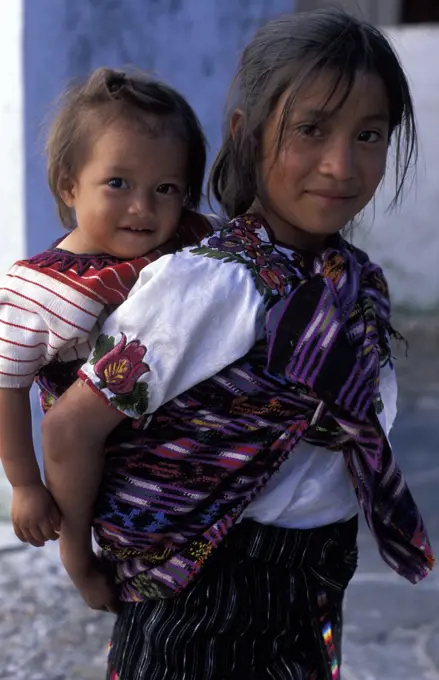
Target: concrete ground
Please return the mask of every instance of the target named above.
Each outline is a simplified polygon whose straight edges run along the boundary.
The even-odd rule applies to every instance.
[[[113,620],[109,614],[97,614],[85,608],[64,575],[59,565],[56,546],[51,545],[42,550],[24,548],[13,540],[7,526],[3,524],[0,529],[0,680],[103,680],[105,648]],[[421,584],[413,587],[397,576],[380,560],[373,541],[363,525],[360,532],[360,567],[348,591],[346,605],[343,680],[439,680],[439,570],[435,571]],[[399,357],[398,364],[400,380],[400,409],[393,435],[394,448],[425,518],[434,547],[439,554],[439,371],[438,342],[418,332],[415,336],[409,361]]]

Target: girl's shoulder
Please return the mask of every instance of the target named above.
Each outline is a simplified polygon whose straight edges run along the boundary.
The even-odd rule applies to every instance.
[[[300,278],[301,274],[296,266],[296,260],[299,256],[294,251],[275,242],[265,223],[253,215],[244,215],[227,222],[223,222],[213,234],[205,238],[198,247],[190,249],[191,254],[224,263],[237,265],[247,270],[252,276],[256,287],[266,301],[272,303],[276,297],[285,295],[291,287],[295,279]]]

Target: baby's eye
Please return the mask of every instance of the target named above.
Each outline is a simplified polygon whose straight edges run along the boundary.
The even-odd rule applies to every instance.
[[[380,132],[376,131],[369,130],[365,130],[360,133],[358,137],[359,141],[369,143],[375,143],[379,142],[382,138],[382,134]]]
[[[115,178],[110,178],[107,182],[108,186],[115,189],[124,189],[129,188],[128,182],[125,180],[119,177],[113,177]]]
[[[165,183],[160,185],[157,187],[157,192],[166,195],[172,195],[178,192],[179,191],[178,187],[174,184],[169,183]]]

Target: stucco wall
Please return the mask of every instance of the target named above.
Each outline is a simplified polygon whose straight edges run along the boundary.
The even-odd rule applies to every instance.
[[[416,175],[412,172],[400,208],[387,214],[386,209],[393,196],[395,184],[394,174],[391,167],[375,202],[375,216],[370,209],[355,237],[355,241],[369,252],[384,268],[389,280],[394,304],[404,310],[429,312],[439,317],[439,69],[436,65],[439,58],[439,28],[422,26],[411,28],[394,28],[388,33],[397,49],[410,81],[416,109],[419,137],[419,157]]]
[[[54,206],[46,185],[42,147],[42,124],[63,84],[71,77],[82,74],[99,65],[118,66],[132,64],[155,70],[185,93],[200,115],[211,145],[211,158],[218,145],[225,93],[233,73],[239,51],[260,22],[295,5],[291,0],[221,0],[148,0],[114,0],[104,3],[63,0],[15,0],[4,5],[0,27],[3,51],[3,86],[0,92],[0,115],[3,149],[0,159],[0,195],[3,215],[0,224],[0,273],[4,272],[11,261],[24,254],[38,251],[60,233]],[[367,215],[355,238],[386,266],[396,304],[411,308],[434,310],[439,300],[439,269],[436,265],[439,249],[439,232],[436,218],[438,201],[439,143],[437,120],[439,112],[439,71],[434,65],[439,53],[439,29],[424,27],[391,29],[390,33],[411,80],[418,118],[421,149],[417,181],[398,212],[387,215],[385,209],[391,198],[391,172],[376,202],[374,224]]]
[[[101,65],[118,66],[129,64],[155,70],[186,94],[200,115],[211,145],[211,159],[219,142],[221,118],[226,90],[234,71],[238,53],[260,22],[276,14],[293,9],[294,2],[289,0],[115,0],[104,2],[85,0],[14,0],[3,4],[0,36],[3,53],[0,95],[0,128],[2,132],[2,153],[0,157],[0,202],[2,209],[0,224],[0,274],[18,257],[40,250],[60,233],[53,202],[47,189],[42,154],[42,123],[65,80]],[[385,269],[391,285],[394,302],[404,309],[423,310],[435,316],[439,310],[439,133],[439,70],[435,65],[439,52],[439,30],[425,27],[390,30],[391,35],[411,80],[417,112],[420,136],[420,157],[417,182],[407,194],[399,211],[386,215],[385,209],[392,197],[393,181],[391,170],[376,201],[374,221],[369,211],[354,237]],[[4,482],[0,472],[0,516],[2,512],[2,486]]]

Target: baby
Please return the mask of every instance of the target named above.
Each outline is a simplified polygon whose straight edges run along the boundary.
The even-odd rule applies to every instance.
[[[41,478],[32,440],[29,392],[34,380],[39,384],[43,412],[76,380],[76,372],[88,356],[106,317],[125,300],[143,268],[161,255],[195,243],[212,230],[210,220],[194,212],[200,204],[206,159],[205,139],[195,113],[183,97],[171,88],[141,73],[131,75],[108,69],[98,69],[83,83],[68,89],[64,94],[61,107],[50,129],[47,144],[49,186],[56,201],[60,218],[69,233],[44,252],[14,265],[0,283],[0,454],[6,474],[13,488],[11,516],[17,538],[38,547],[57,538],[61,519],[59,510]],[[114,370],[129,372],[130,366],[125,365]]]

